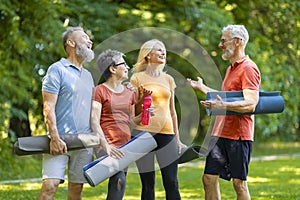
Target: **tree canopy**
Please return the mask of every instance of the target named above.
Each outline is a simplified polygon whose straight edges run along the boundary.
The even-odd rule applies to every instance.
[[[150,35],[154,32],[143,32],[145,37],[120,38],[124,41],[131,41],[135,39],[137,44],[141,44],[146,37],[156,36],[165,39],[171,38],[175,41],[169,43],[173,50],[168,53],[169,72],[179,79],[175,79],[179,93],[176,106],[180,119],[193,119],[195,111],[200,112],[197,121],[184,122],[185,134],[190,134],[197,140],[201,140],[209,125],[210,119],[205,113],[204,107],[197,105],[191,108],[189,101],[195,101],[190,97],[194,94],[198,100],[205,98],[202,94],[192,91],[184,86],[184,79],[189,77],[194,79],[205,74],[211,62],[215,64],[222,77],[229,64],[221,59],[221,52],[218,48],[222,27],[228,24],[244,24],[250,33],[250,40],[247,46],[246,53],[256,62],[262,73],[262,91],[280,91],[285,100],[285,110],[282,114],[262,115],[256,117],[256,138],[263,140],[280,140],[293,141],[300,140],[299,125],[300,91],[297,87],[299,83],[299,64],[300,18],[299,14],[300,2],[296,0],[271,0],[261,1],[251,0],[246,2],[242,0],[166,0],[162,1],[108,0],[103,1],[81,0],[30,0],[3,0],[0,5],[0,56],[1,60],[0,67],[0,135],[1,139],[19,137],[28,135],[45,134],[42,112],[41,81],[49,65],[64,55],[61,38],[62,32],[69,26],[82,26],[91,36],[95,47],[117,35],[124,32],[148,27],[165,29],[165,35]],[[134,65],[137,55],[137,51],[133,49],[126,52],[126,59],[130,65]],[[198,55],[194,52],[196,47],[188,46],[183,43],[192,40],[203,47],[202,52]],[[125,44],[130,48],[131,43],[117,43],[109,43],[108,47],[127,49],[121,44]],[[204,80],[211,86],[218,86],[218,82],[214,81],[214,77],[205,76]],[[183,35],[188,39],[176,40],[172,34]],[[202,66],[200,71],[195,69],[192,61]],[[207,55],[211,60],[205,58],[197,61],[200,55]],[[175,49],[177,45],[187,47],[184,49]],[[179,103],[187,101],[187,105]]]

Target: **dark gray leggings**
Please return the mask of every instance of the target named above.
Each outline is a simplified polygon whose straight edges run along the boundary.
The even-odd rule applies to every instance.
[[[109,178],[108,189],[107,200],[122,200],[123,198],[126,186],[126,173],[127,172],[121,171],[119,172],[113,176]]]

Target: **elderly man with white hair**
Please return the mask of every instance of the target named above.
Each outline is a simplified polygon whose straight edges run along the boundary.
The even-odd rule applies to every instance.
[[[249,166],[252,149],[252,144],[254,137],[254,115],[219,115],[216,118],[212,132],[212,141],[214,141],[206,160],[204,174],[202,178],[205,191],[205,199],[214,200],[221,199],[219,182],[219,178],[227,180],[233,180],[233,184],[238,200],[250,200],[250,195],[247,184],[248,166]],[[245,53],[245,48],[249,38],[246,28],[242,25],[229,25],[223,28],[221,39],[219,46],[222,50],[222,58],[229,61],[230,65],[227,69],[225,77],[222,84],[222,91],[243,91],[244,100],[229,102],[224,102],[219,95],[215,101],[208,100],[199,102],[205,107],[211,109],[228,110],[243,113],[254,111],[259,99],[259,93],[261,81],[260,72],[255,63]],[[205,93],[215,91],[217,91],[203,84],[203,80],[200,78],[196,81],[188,79],[189,84],[194,88],[199,90]]]

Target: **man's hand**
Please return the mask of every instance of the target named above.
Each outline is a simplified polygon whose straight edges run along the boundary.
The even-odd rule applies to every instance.
[[[50,141],[50,154],[53,155],[60,155],[64,153],[67,153],[67,147],[65,142],[59,138],[52,138]]]
[[[189,78],[187,80],[188,83],[192,88],[201,90],[201,88],[202,88],[204,84],[203,83],[203,79],[199,77],[196,78],[199,80],[196,81]]]
[[[216,100],[212,101],[207,101],[209,100],[204,101],[200,101],[201,104],[205,107],[211,109],[221,110],[225,110],[226,108],[226,106],[224,102],[220,96],[218,94],[216,97]]]

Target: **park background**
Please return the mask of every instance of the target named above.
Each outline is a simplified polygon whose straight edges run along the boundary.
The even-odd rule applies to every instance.
[[[119,0],[71,0],[1,0],[0,8],[0,120],[1,180],[10,180],[24,178],[38,178],[40,174],[35,165],[41,165],[39,156],[19,157],[15,156],[12,151],[12,145],[18,137],[41,135],[46,133],[42,113],[41,80],[49,65],[65,55],[61,43],[61,35],[67,26],[81,26],[88,32],[96,46],[114,35],[133,29],[148,27],[154,27],[177,31],[197,41],[206,51],[218,68],[222,77],[229,62],[221,60],[221,50],[217,47],[220,40],[222,27],[228,24],[244,24],[249,31],[250,39],[245,52],[257,63],[262,75],[262,91],[280,91],[285,101],[285,108],[284,113],[256,116],[255,145],[269,147],[267,151],[277,153],[282,153],[276,150],[288,147],[294,147],[286,153],[300,153],[299,143],[300,139],[299,121],[300,111],[299,99],[300,53],[299,47],[300,35],[300,2],[296,0],[252,0],[248,1],[240,0],[175,0],[153,1]],[[204,109],[199,106],[200,118],[197,124],[185,124],[186,134],[193,138],[192,142],[201,144],[209,127],[211,118],[206,115]],[[168,51],[167,63],[183,76],[195,79],[201,75],[193,68],[189,62]],[[132,66],[137,56],[137,51],[132,51],[125,57],[128,64]],[[187,112],[182,113],[178,103],[176,106],[179,118],[188,118],[192,116]],[[206,97],[195,91],[198,101]]]

